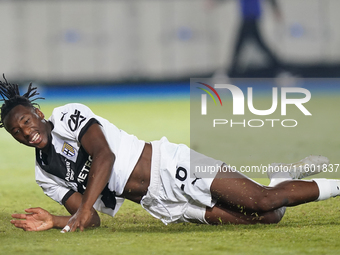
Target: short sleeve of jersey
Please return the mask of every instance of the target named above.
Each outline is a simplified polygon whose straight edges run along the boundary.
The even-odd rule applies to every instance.
[[[70,195],[74,193],[74,191],[76,188],[73,183],[68,183],[61,179],[57,177],[46,172],[40,168],[38,164],[36,164],[35,171],[35,176],[37,184],[40,186],[45,194],[46,195],[51,198],[55,201],[62,205],[64,202],[68,194]]]
[[[100,124],[96,118],[96,115],[86,106],[81,104],[75,103],[71,103],[73,104],[68,104],[54,109],[52,114],[49,120],[53,123],[54,127],[53,126],[53,131],[57,133],[61,136],[66,138],[80,142],[81,138],[88,128],[90,126],[94,123],[98,123]]]

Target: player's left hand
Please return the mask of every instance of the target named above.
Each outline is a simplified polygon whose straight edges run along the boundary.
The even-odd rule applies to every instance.
[[[24,210],[29,214],[12,214],[12,217],[16,219],[12,220],[11,219],[11,223],[16,227],[21,228],[26,231],[40,231],[47,230],[53,227],[53,216],[47,211],[39,207],[37,208],[31,208]]]
[[[81,206],[80,206],[76,213],[70,218],[67,224],[70,228],[70,232],[74,232],[78,227],[80,230],[81,231],[83,231],[86,226],[88,226],[91,221],[93,214],[93,213],[91,209],[86,209]]]

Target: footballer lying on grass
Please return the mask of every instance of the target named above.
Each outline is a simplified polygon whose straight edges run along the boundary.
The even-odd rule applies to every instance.
[[[88,227],[98,227],[101,222],[96,210],[114,216],[125,198],[140,204],[146,211],[166,224],[176,222],[191,222],[207,224],[230,224],[276,223],[281,220],[287,206],[293,206],[308,202],[326,199],[340,194],[338,180],[316,179],[309,181],[297,180],[317,172],[315,170],[328,164],[328,159],[321,156],[311,156],[293,165],[296,171],[282,171],[269,174],[271,181],[268,187],[260,185],[238,172],[231,169],[224,163],[190,150],[186,145],[170,143],[165,137],[158,141],[147,143],[121,130],[106,120],[96,115],[86,106],[79,104],[68,104],[54,109],[52,115],[48,120],[33,101],[39,99],[37,89],[29,85],[28,91],[21,96],[17,85],[8,83],[5,78],[5,82],[0,82],[0,93],[4,102],[1,108],[1,117],[0,124],[20,143],[35,148],[36,154],[36,165],[35,169],[36,181],[47,196],[65,206],[71,216],[55,216],[41,208],[31,208],[26,210],[27,214],[13,214],[11,224],[26,231],[40,231],[52,228],[61,228],[63,232],[74,231],[78,228],[82,231]],[[190,163],[209,166],[218,164],[223,170],[206,179],[197,173],[190,175]]]

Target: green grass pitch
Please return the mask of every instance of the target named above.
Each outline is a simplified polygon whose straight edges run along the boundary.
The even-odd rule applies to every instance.
[[[189,224],[174,224],[166,226],[151,216],[138,205],[131,202],[126,201],[115,218],[101,214],[102,224],[100,228],[73,233],[61,234],[59,230],[54,229],[42,232],[25,232],[10,225],[11,214],[22,212],[25,208],[40,206],[55,214],[67,214],[65,209],[44,195],[34,180],[34,150],[20,145],[15,141],[2,129],[0,133],[1,142],[0,151],[1,166],[0,177],[0,254],[151,254],[338,254],[340,250],[339,224],[340,220],[340,198],[288,208],[285,217],[279,224],[242,226],[238,225],[212,226]],[[190,120],[189,99],[168,100],[101,102],[85,102],[95,113],[108,119],[120,128],[147,141],[159,139],[166,135],[171,142],[190,144]],[[307,155],[319,145],[334,163],[338,163],[339,141],[337,134],[339,129],[338,110],[340,105],[338,96],[322,96],[310,102],[308,106],[313,112],[317,111],[318,106],[331,105],[323,114],[325,120],[335,119],[331,124],[315,121],[315,125],[326,132],[321,137],[301,137],[301,132],[295,132],[295,137],[291,137],[292,149],[298,155]],[[44,103],[40,107],[47,117],[51,114],[53,108],[65,102]],[[279,156],[275,150],[266,150],[262,160],[269,162]],[[246,140],[232,146],[241,159],[245,152],[241,149],[248,144]],[[253,138],[249,143],[257,143],[259,138]],[[267,184],[268,180],[260,179],[262,183]],[[312,149],[313,139],[315,139],[315,144]]]

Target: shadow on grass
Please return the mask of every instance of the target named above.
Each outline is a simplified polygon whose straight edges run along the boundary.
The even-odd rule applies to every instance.
[[[274,230],[274,231],[287,229],[294,228],[308,228],[327,227],[339,224],[339,220],[333,219],[329,220],[325,219],[306,220],[298,222],[290,222],[289,220],[281,222],[277,224],[264,224],[242,225],[229,224],[221,225],[211,225],[188,223],[181,223],[165,225],[157,220],[153,221],[146,220],[137,222],[125,221],[127,222],[114,222],[102,225],[101,228],[107,229],[112,232],[135,233],[165,233],[174,234],[196,232],[207,232],[211,233],[222,232],[248,231],[255,230],[262,231],[260,230],[269,231]]]
[[[101,228],[107,228],[109,231],[142,233],[146,232],[151,233],[160,233],[203,232],[237,231],[258,230],[271,230],[295,228],[305,228],[328,227],[340,224],[338,206],[339,202],[338,198],[333,200],[325,201],[322,203],[311,203],[292,208],[288,208],[283,220],[277,224],[272,224],[236,225],[232,224],[218,225],[211,225],[188,223],[181,223],[165,225],[159,220],[155,219],[144,211],[136,210],[135,211],[127,210],[113,218],[106,215],[102,217],[102,224]]]

